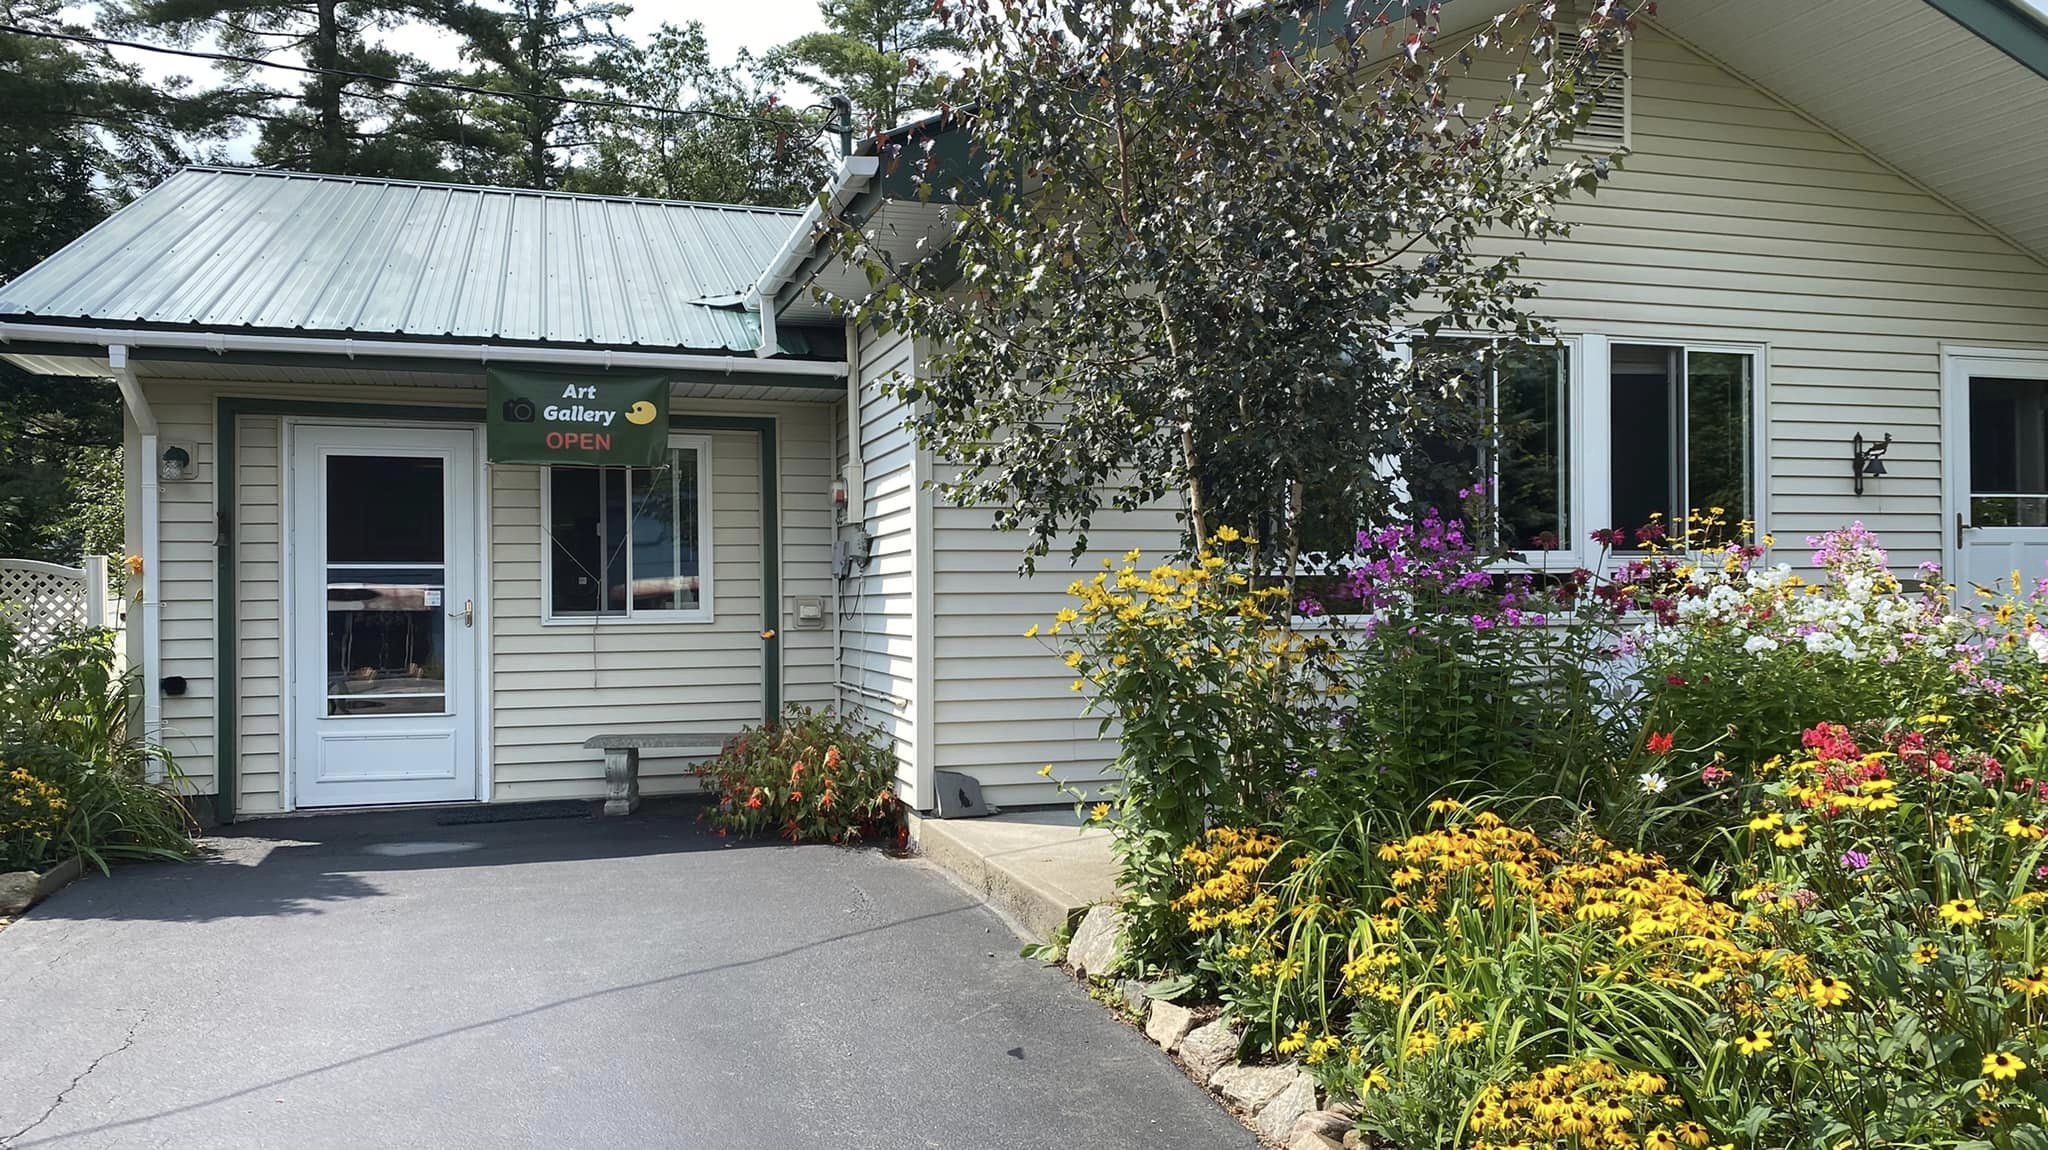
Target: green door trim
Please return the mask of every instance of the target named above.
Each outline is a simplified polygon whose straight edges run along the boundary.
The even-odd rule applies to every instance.
[[[268,399],[248,397],[216,398],[215,472],[216,540],[215,566],[216,649],[214,670],[216,815],[223,824],[235,822],[239,759],[236,736],[238,681],[236,514],[237,420],[243,416],[301,416],[403,422],[484,423],[485,408]],[[781,707],[780,586],[780,531],[778,465],[778,418],[771,416],[736,416],[671,413],[671,430],[749,432],[759,437],[762,499],[762,701],[764,718],[774,719]]]

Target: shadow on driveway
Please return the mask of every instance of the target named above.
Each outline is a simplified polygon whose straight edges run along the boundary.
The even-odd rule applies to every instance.
[[[377,897],[381,887],[365,876],[381,872],[625,858],[697,852],[787,848],[786,844],[723,839],[696,821],[704,803],[692,797],[652,800],[633,818],[604,818],[595,802],[549,802],[493,808],[387,811],[248,820],[205,838],[203,856],[187,864],[136,864],[119,872],[123,883],[144,886],[147,893],[87,884],[37,910],[39,917],[205,921],[217,918],[321,913],[327,903]],[[488,811],[493,821],[468,821]]]

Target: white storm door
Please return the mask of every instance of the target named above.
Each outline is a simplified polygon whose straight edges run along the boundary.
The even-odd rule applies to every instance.
[[[1960,586],[2008,590],[2015,571],[2026,585],[2048,577],[2048,356],[1958,356],[1949,360],[1947,385],[1951,435],[1948,446],[1952,541],[1956,551],[1954,577]]]
[[[477,620],[476,432],[472,429],[298,425],[292,430],[290,499],[293,775],[295,806],[314,807],[468,800],[478,799],[477,711],[479,691]]]

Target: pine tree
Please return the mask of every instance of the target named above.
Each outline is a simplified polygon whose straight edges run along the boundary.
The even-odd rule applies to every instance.
[[[753,60],[743,52],[732,66],[715,66],[701,25],[695,21],[684,26],[664,25],[647,44],[623,56],[621,95],[636,103],[693,111],[672,115],[638,111],[597,110],[586,123],[595,144],[588,161],[571,175],[568,186],[574,190],[675,199],[786,206],[807,202],[830,173],[829,155],[820,142],[824,117],[820,109],[792,109],[753,70]]]
[[[562,101],[563,96],[603,97],[619,86],[633,45],[613,24],[633,11],[628,5],[607,0],[511,0],[507,8],[466,7],[446,14],[451,26],[466,38],[465,54],[482,66],[469,81],[506,94],[504,99],[473,99],[479,123],[498,136],[502,170],[495,174],[500,181],[536,188],[560,187],[575,151],[595,144],[589,125],[595,120],[587,107]]]
[[[856,123],[866,130],[884,130],[933,105],[938,83],[938,63],[947,55],[964,49],[964,41],[935,15],[931,0],[820,0],[820,13],[828,29],[799,37],[771,52],[768,62],[773,70],[823,91],[837,91],[847,96],[855,105]]]
[[[6,212],[0,212],[0,282],[20,274],[104,218],[115,206],[187,158],[187,144],[221,137],[246,108],[232,92],[187,93],[183,86],[147,83],[137,71],[99,48],[34,36],[0,33],[0,188],[6,189]],[[102,552],[120,544],[119,446],[121,434],[120,404],[112,385],[103,381],[35,376],[0,361],[0,553],[75,563],[85,549]],[[55,33],[84,34],[90,30],[67,22],[58,0],[0,0],[0,20],[14,26]]]
[[[412,21],[445,26],[453,7],[441,0],[128,0],[105,17],[108,27],[183,44],[210,39],[224,52],[325,70],[295,81],[279,79],[285,74],[243,64],[222,66],[244,101],[256,105],[247,116],[261,123],[255,158],[268,165],[327,173],[429,178],[446,174],[444,154],[459,130],[460,104],[436,93],[402,89],[381,79],[431,78],[436,74],[423,61],[383,44],[378,37]]]

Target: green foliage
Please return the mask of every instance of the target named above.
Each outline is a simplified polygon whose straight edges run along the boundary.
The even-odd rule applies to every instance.
[[[1736,969],[1730,985],[1717,988],[1704,1032],[1720,1042],[1694,1051],[1688,1089],[1703,1120],[1760,1145],[1800,1144],[1863,1147],[1981,1144],[2042,1146],[2048,1115],[2048,969],[2048,887],[2040,870],[2048,837],[2048,756],[2040,723],[2010,729],[1997,757],[1955,742],[1948,723],[1922,727],[1909,722],[1856,729],[1828,723],[1809,731],[1789,759],[1762,772],[1762,791],[1728,839],[1749,944],[1766,958]],[[1761,1040],[1729,1049],[1731,1034]]]
[[[1123,566],[1073,584],[1078,606],[1062,611],[1045,634],[1068,647],[1065,659],[1081,675],[1074,688],[1092,687],[1089,701],[1118,740],[1117,781],[1106,789],[1113,801],[1097,811],[1118,828],[1113,842],[1126,898],[1126,952],[1146,966],[1172,962],[1182,936],[1167,899],[1181,850],[1198,841],[1212,822],[1253,822],[1288,788],[1301,764],[1338,751],[1333,700],[1323,689],[1336,651],[1320,638],[1302,639],[1289,631],[1285,588],[1253,589],[1243,567],[1244,547],[1236,532],[1226,531],[1214,542],[1234,558],[1210,553],[1189,562],[1140,570],[1134,551]]]
[[[1909,591],[1861,524],[1813,537],[1815,579],[1768,560],[1768,541],[1670,546],[1657,525],[1600,541],[1639,549],[1609,570],[1541,583],[1478,563],[1455,523],[1429,518],[1362,535],[1346,571],[1294,605],[1232,556],[1140,570],[1136,558],[1074,588],[1078,603],[1052,627],[1094,698],[1143,731],[1158,708],[1166,731],[1125,743],[1123,762],[1143,790],[1097,810],[1117,831],[1134,920],[1125,951],[1149,970],[1180,973],[1247,1022],[1249,1046],[1308,1064],[1369,1132],[1401,1146],[1581,1150],[1593,1146],[1897,1149],[1907,1146],[2048,1147],[2048,723],[2048,582],[1973,589],[1961,603],[1936,579]],[[1850,722],[1805,722],[1825,707],[1842,708]],[[1494,794],[1477,815],[1459,800]]]
[[[917,407],[920,442],[962,469],[942,489],[958,503],[993,507],[998,528],[1026,530],[1035,557],[1069,534],[1079,554],[1096,511],[1183,496],[1195,541],[1219,525],[1279,520],[1269,542],[1288,552],[1304,488],[1330,491],[1364,523],[1383,522],[1402,497],[1385,463],[1433,423],[1443,380],[1391,354],[1399,342],[1448,330],[1509,336],[1481,358],[1546,334],[1524,306],[1533,289],[1517,277],[1518,257],[1479,237],[1559,235],[1558,201],[1605,178],[1613,159],[1574,155],[1568,139],[1597,96],[1581,68],[1626,39],[1627,7],[1602,0],[1582,24],[1578,53],[1562,53],[1555,4],[1525,4],[1468,39],[1444,37],[1432,6],[1391,27],[1345,22],[1351,9],[1335,4],[1265,5],[1235,19],[1209,0],[1029,0],[1016,4],[947,6],[968,63],[940,97],[956,114],[939,136],[887,140],[882,159],[923,196],[952,204],[954,228],[941,259],[898,260],[871,243],[857,220],[839,224],[839,250],[868,269],[872,291],[848,302],[853,320],[910,333],[931,349],[928,368],[891,385]],[[1468,103],[1460,87],[1482,56],[1521,67],[1522,99]]]
[[[111,383],[95,380],[34,376],[9,364],[0,364],[0,554],[77,565],[82,555],[117,553],[123,546],[120,402]]]
[[[746,52],[731,66],[715,66],[701,24],[694,21],[682,26],[664,25],[648,42],[625,53],[620,62],[620,94],[631,101],[658,106],[708,109],[712,113],[681,116],[595,108],[585,112],[585,127],[596,146],[564,181],[569,190],[673,199],[795,207],[808,202],[831,175],[828,155],[819,145],[822,111],[788,107]]]
[[[804,35],[770,52],[764,64],[770,74],[796,80],[818,90],[841,92],[853,103],[856,130],[872,133],[893,128],[918,111],[937,107],[944,82],[936,68],[940,58],[966,49],[966,43],[928,0],[820,0],[819,10],[827,29]]]
[[[487,146],[501,161],[491,181],[537,188],[556,188],[569,167],[568,159],[585,138],[598,114],[591,108],[546,97],[609,95],[625,78],[631,43],[614,25],[633,11],[630,5],[603,0],[507,0],[503,7],[465,6],[451,20],[466,37],[465,53],[485,65],[470,81],[506,96],[471,101],[472,120],[492,142]]]
[[[105,869],[114,859],[183,858],[193,852],[192,820],[170,790],[144,781],[145,761],[153,755],[163,761],[173,784],[179,776],[167,752],[147,746],[133,734],[133,682],[118,674],[112,633],[102,631],[74,634],[32,651],[10,640],[0,656],[0,868],[38,869],[78,855]]]
[[[0,39],[0,145],[0,186],[8,190],[7,212],[0,215],[0,282],[15,277],[102,218],[110,209],[184,159],[186,145],[219,137],[225,115],[240,106],[232,97],[216,93],[192,94],[179,84],[145,81],[140,70],[102,48],[5,32]],[[53,0],[0,0],[0,19],[11,25],[59,33],[90,33],[90,29],[67,19],[66,7]]]
[[[748,730],[735,738],[718,758],[695,769],[716,801],[706,814],[721,833],[746,838],[771,833],[795,842],[854,842],[865,838],[898,836],[904,812],[894,790],[895,761],[870,730],[834,712],[792,706],[777,722]]]
[[[257,125],[256,160],[266,165],[319,172],[412,178],[445,178],[444,149],[462,130],[458,107],[442,93],[397,88],[368,79],[322,74],[308,76],[224,63],[226,83],[208,93],[230,123]],[[119,0],[108,6],[102,21],[110,31],[182,44],[205,40],[234,55],[383,77],[419,79],[446,75],[389,43],[390,35],[407,22],[421,21],[440,26],[468,5],[427,0],[327,0],[308,4],[277,0]]]

